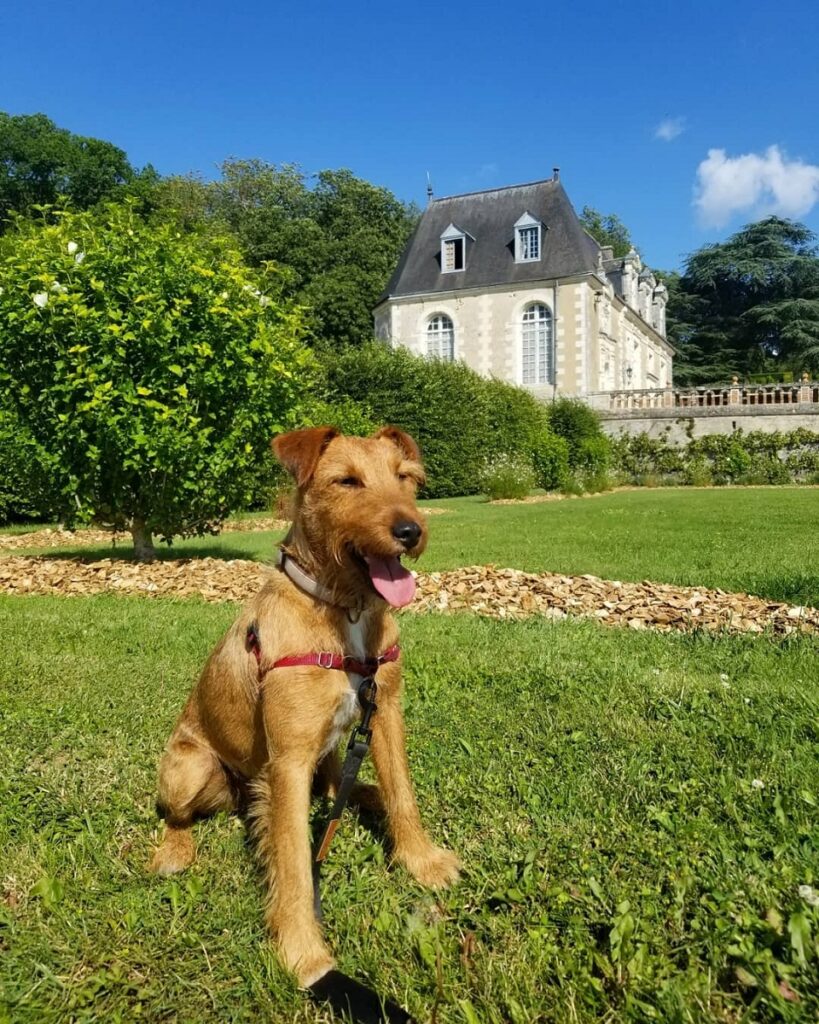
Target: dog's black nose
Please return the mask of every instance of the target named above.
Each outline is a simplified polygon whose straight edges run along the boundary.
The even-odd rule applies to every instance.
[[[394,524],[392,531],[394,537],[407,549],[414,547],[420,538],[422,533],[422,527],[417,523],[410,520],[401,520]]]

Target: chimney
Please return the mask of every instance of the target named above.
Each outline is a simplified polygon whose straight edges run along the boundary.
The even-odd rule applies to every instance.
[[[560,182],[560,167],[553,167],[553,182]]]

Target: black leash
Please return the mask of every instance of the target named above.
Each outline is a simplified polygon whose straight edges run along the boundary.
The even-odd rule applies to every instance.
[[[377,685],[374,677],[363,678],[357,694],[362,711],[362,720],[353,728],[342,769],[341,780],[336,797],[313,858],[314,911],[318,920],[323,920],[320,892],[320,871],[370,746],[372,736],[371,719],[376,710]],[[413,1018],[401,1007],[391,1000],[382,998],[374,991],[355,979],[337,970],[330,970],[307,989],[316,1001],[329,1003],[333,1011],[341,1015],[346,1014],[362,1024],[414,1024]]]

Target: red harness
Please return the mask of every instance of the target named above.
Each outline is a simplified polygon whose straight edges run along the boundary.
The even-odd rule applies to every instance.
[[[284,656],[263,669],[261,645],[257,627],[254,622],[247,629],[247,647],[256,657],[260,679],[270,671],[278,668],[300,666],[315,666],[323,669],[350,672],[369,678],[374,676],[378,668],[383,664],[397,661],[400,654],[400,646],[396,644],[392,646],[380,656],[361,660],[353,656],[336,654],[331,652],[323,652]]]

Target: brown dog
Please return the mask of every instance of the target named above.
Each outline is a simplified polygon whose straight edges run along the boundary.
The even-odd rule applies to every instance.
[[[355,688],[363,677],[354,673],[303,665],[271,669],[276,660],[309,652],[330,652],[360,659],[377,657],[397,643],[397,627],[388,607],[408,604],[415,591],[414,577],[400,564],[401,554],[418,555],[426,545],[426,529],[415,504],[415,489],[424,480],[418,447],[406,433],[389,427],[366,439],[342,436],[333,428],[313,428],[279,436],[273,443],[275,454],[296,480],[297,490],[293,525],[281,547],[286,557],[213,651],[167,745],[160,767],[159,798],[166,820],[165,834],[150,867],[163,875],[186,869],[196,855],[190,827],[195,816],[235,806],[236,794],[248,781],[257,795],[253,812],[269,886],[267,919],[285,965],[308,987],[334,966],[314,914],[308,822],[311,784],[332,796],[340,778],[337,742],[359,714]],[[460,864],[453,853],[433,845],[422,827],[409,775],[401,703],[401,672],[397,660],[377,669],[378,709],[372,720],[372,754],[380,787],[359,786],[352,799],[371,808],[385,810],[395,856],[420,883],[438,888],[456,880]]]

